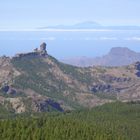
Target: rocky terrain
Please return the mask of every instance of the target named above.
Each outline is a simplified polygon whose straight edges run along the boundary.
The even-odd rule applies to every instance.
[[[0,107],[10,112],[16,113],[31,112],[61,111],[61,112],[65,111],[78,109],[83,108],[91,108],[98,105],[101,105],[107,102],[113,102],[119,100],[124,102],[134,100],[140,100],[140,62],[137,62],[130,65],[119,67],[102,67],[98,66],[94,67],[87,67],[85,68],[68,65],[58,61],[53,57],[48,54],[46,50],[46,43],[42,43],[39,49],[36,49],[32,52],[24,54],[17,54],[14,58],[4,57],[6,56],[0,58]]]
[[[62,60],[62,62],[73,65],[78,66],[84,67],[91,66],[121,66],[128,65],[134,63],[138,61],[140,61],[140,53],[135,52],[125,47],[114,47],[116,48],[112,48],[108,54],[104,56],[100,57],[93,58],[83,57],[74,58],[66,59]]]

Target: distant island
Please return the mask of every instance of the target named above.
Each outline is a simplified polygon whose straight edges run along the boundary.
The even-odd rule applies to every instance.
[[[116,26],[118,25],[114,26],[105,26],[100,24],[100,23],[92,21],[85,21],[87,22],[83,22],[72,25],[61,25],[49,26],[36,28],[41,30],[48,29],[52,29],[59,30],[57,29],[68,30],[72,30],[79,29],[81,30],[86,29],[90,30],[88,29],[104,30],[140,30],[140,26],[132,25],[128,25]]]

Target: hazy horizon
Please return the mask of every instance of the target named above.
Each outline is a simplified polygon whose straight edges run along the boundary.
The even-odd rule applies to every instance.
[[[83,1],[79,0],[73,1],[75,0],[68,1],[62,0],[56,1],[58,0],[44,0],[36,1],[32,0],[28,1],[27,0],[21,1],[15,0],[9,1],[11,0],[0,1],[0,29],[33,29],[39,27],[51,25],[60,25],[58,24],[70,25],[86,21],[93,21],[98,22],[104,25],[140,25],[140,21],[139,16],[140,11],[139,4],[140,6],[140,1],[136,0],[116,0],[118,1],[110,0],[105,0],[107,1],[101,0],[91,0]]]
[[[47,44],[47,50],[49,54],[59,59],[75,57],[80,56],[92,57],[101,56],[107,54],[111,48],[116,47],[126,47],[137,52],[140,52],[140,32],[138,31],[106,31],[98,32],[100,31],[88,32],[37,32],[39,31],[35,32],[29,32],[23,31],[25,32],[0,32],[0,55],[5,55],[12,56],[16,54],[17,53],[23,53],[30,52],[34,49],[38,47],[42,42],[46,42]]]
[[[116,47],[127,47],[135,51],[140,52],[140,32],[137,30],[133,31],[129,31],[99,30],[88,30],[80,31],[82,30],[70,31],[66,30],[66,31],[45,30],[41,31],[36,28],[42,27],[60,25],[73,25],[79,23],[90,21],[96,22],[102,25],[107,26],[117,26],[124,25],[129,26],[133,25],[140,26],[140,21],[139,17],[140,9],[140,1],[136,0],[116,0],[118,1],[110,0],[90,0],[84,1],[78,0],[74,1],[74,0],[69,1],[61,0],[44,0],[36,1],[32,0],[28,1],[26,0],[22,1],[14,0],[6,0],[4,1],[0,1],[0,55],[7,55],[12,56],[17,53],[28,52],[39,46],[41,42],[45,42],[48,44],[47,49],[50,54],[57,58],[63,58],[79,56],[84,56],[91,57],[100,56],[107,53],[111,48]]]

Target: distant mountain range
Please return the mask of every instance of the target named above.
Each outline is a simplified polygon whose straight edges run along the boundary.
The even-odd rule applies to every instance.
[[[66,63],[69,64],[77,66],[81,66],[82,67],[98,65],[101,66],[119,66],[128,65],[138,61],[140,61],[140,53],[135,52],[127,48],[123,47],[114,47],[116,48],[112,48],[108,54],[104,56],[100,57],[93,58],[83,57],[72,58],[61,60],[61,61]]]
[[[86,21],[88,22],[84,22],[72,25],[59,25],[53,26],[41,27],[38,29],[98,29],[102,30],[100,29],[105,30],[140,30],[140,26],[104,26],[96,22],[90,21]]]

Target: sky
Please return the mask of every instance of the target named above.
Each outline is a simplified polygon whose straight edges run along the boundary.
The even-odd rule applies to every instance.
[[[64,24],[71,24],[71,25],[79,22],[90,21],[95,21],[101,23],[99,24],[108,25],[140,25],[140,0],[25,0],[21,1],[17,0],[0,0],[0,29],[17,29],[34,28],[51,25]]]
[[[58,25],[71,25],[83,22],[91,21],[96,22],[102,25],[136,25],[140,26],[140,0],[20,0],[0,0],[0,55],[6,54],[7,55],[12,55],[16,53],[21,52],[31,51],[34,47],[39,46],[40,43],[44,41],[48,43],[48,51],[53,55],[58,58],[63,56],[67,57],[80,56],[95,56],[105,54],[110,48],[119,46],[126,47],[136,51],[140,51],[140,35],[139,31],[129,32],[99,32],[94,32],[90,33],[84,32],[72,32],[67,33],[55,32],[45,32],[41,33],[37,32],[27,32],[23,33],[17,32],[1,32],[4,31],[18,31],[22,30],[30,31],[36,29],[40,27],[44,27]]]

